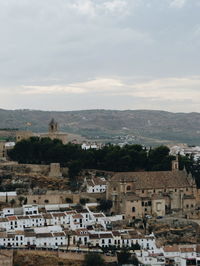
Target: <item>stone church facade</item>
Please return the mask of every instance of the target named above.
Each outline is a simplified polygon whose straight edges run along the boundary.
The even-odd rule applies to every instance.
[[[172,162],[172,171],[140,172],[125,172],[115,173],[108,182],[107,187],[107,193],[106,197],[113,202],[112,212],[116,214],[124,214],[126,219],[131,220],[137,218],[141,218],[146,215],[163,216],[167,213],[177,211],[187,212],[187,210],[192,210],[196,208],[197,189],[195,181],[190,174],[187,174],[186,170],[180,171],[179,170],[178,158]]]
[[[53,139],[57,139],[61,140],[63,144],[67,144],[68,142],[68,135],[65,133],[63,133],[59,132],[59,127],[57,122],[53,119],[52,119],[49,124],[49,128],[48,133],[43,133],[37,134],[30,131],[17,131],[16,136],[16,142],[18,142],[22,140],[27,139],[31,137],[49,138],[53,140]]]

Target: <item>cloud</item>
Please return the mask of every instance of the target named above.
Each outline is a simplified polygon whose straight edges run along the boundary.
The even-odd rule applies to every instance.
[[[125,14],[127,14],[129,10],[128,8],[128,4],[127,1],[119,0],[115,0],[111,1],[107,1],[103,3],[103,6],[105,9],[106,10],[113,13],[114,12],[121,12],[119,13],[125,12]]]
[[[58,85],[42,86],[26,85],[28,86],[23,85],[22,88],[23,90],[19,93],[24,94],[74,94],[79,94],[97,92],[101,92],[105,91],[105,92],[117,90],[115,89],[123,86],[123,84],[120,80],[116,79],[112,79],[100,78],[98,79],[92,80],[84,82],[74,83],[66,85]]]
[[[0,39],[1,43],[0,58],[0,103],[8,108],[13,106],[23,108],[23,104],[28,108],[45,108],[58,109],[62,105],[64,109],[68,100],[72,109],[84,107],[85,108],[121,108],[129,103],[129,108],[149,106],[147,102],[154,103],[151,107],[162,106],[166,109],[168,103],[177,100],[184,111],[186,101],[198,103],[199,99],[199,80],[200,58],[199,53],[200,37],[199,20],[199,7],[196,0],[77,0],[8,0],[0,2]],[[190,104],[190,110],[193,110],[194,104]],[[142,78],[133,78],[138,75]]]
[[[96,14],[96,7],[93,2],[94,1],[88,0],[74,0],[73,3],[68,4],[68,7],[79,13],[83,15],[88,15],[92,17],[94,17]]]
[[[64,86],[56,85],[51,85],[49,86],[22,86],[23,91],[22,89],[20,92],[20,94],[24,95],[48,94],[66,94],[64,93],[80,94],[85,93],[85,90],[81,88],[77,87]]]
[[[170,7],[181,8],[183,8],[185,5],[187,1],[188,0],[172,0],[170,4]]]
[[[79,14],[93,18],[98,17],[96,16],[108,15],[113,14],[111,15],[119,14],[119,13],[124,16],[125,15],[129,14],[129,12],[130,0],[103,0],[99,1],[91,0],[74,0],[68,3],[67,2],[67,7],[75,12],[79,13]],[[136,0],[132,0],[133,3]]]
[[[162,101],[174,100],[179,101],[199,101],[200,97],[200,76],[190,76],[192,77],[183,78],[173,77],[158,79],[149,80],[144,82],[140,80],[139,82],[137,79],[131,82],[131,79],[121,78],[99,78],[83,82],[73,83],[66,85],[40,86],[22,86],[23,90],[20,94],[36,94],[53,94],[57,95],[62,94],[98,94],[101,98],[101,95],[112,95],[113,97],[122,96],[127,96]]]
[[[139,82],[128,87],[132,89],[125,93],[131,96],[143,98],[159,100],[164,101],[172,100],[173,101],[192,101],[199,102],[200,92],[199,88],[200,86],[200,76],[193,77],[192,75],[192,77],[182,78],[174,78],[174,77],[151,80],[146,82]]]

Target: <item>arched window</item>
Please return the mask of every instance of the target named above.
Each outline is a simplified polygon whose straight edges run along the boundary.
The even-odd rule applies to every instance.
[[[131,186],[127,186],[127,191],[130,191],[131,190]]]

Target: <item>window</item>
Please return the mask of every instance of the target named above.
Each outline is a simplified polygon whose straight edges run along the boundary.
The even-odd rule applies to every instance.
[[[144,202],[142,200],[142,206],[144,206]]]
[[[144,190],[142,190],[142,193],[144,193]]]
[[[126,190],[127,188],[127,191],[129,191],[131,190],[131,186],[127,186]]]
[[[132,212],[135,212],[135,207],[132,207]]]

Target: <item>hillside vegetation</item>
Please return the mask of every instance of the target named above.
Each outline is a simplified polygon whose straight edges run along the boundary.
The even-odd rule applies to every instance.
[[[110,141],[116,141],[121,142],[120,137],[126,136],[128,135],[132,137],[132,141],[136,143],[152,144],[171,143],[175,142],[182,143],[186,143],[194,145],[200,145],[200,113],[173,113],[161,111],[141,110],[128,110],[124,111],[108,110],[97,110],[75,111],[62,112],[46,111],[20,110],[15,110],[13,111],[0,109],[0,129],[11,128],[17,128],[21,130],[27,129],[26,123],[31,123],[28,129],[37,132],[46,132],[48,128],[48,123],[52,117],[59,123],[60,129],[62,131],[80,135],[90,139]]]

